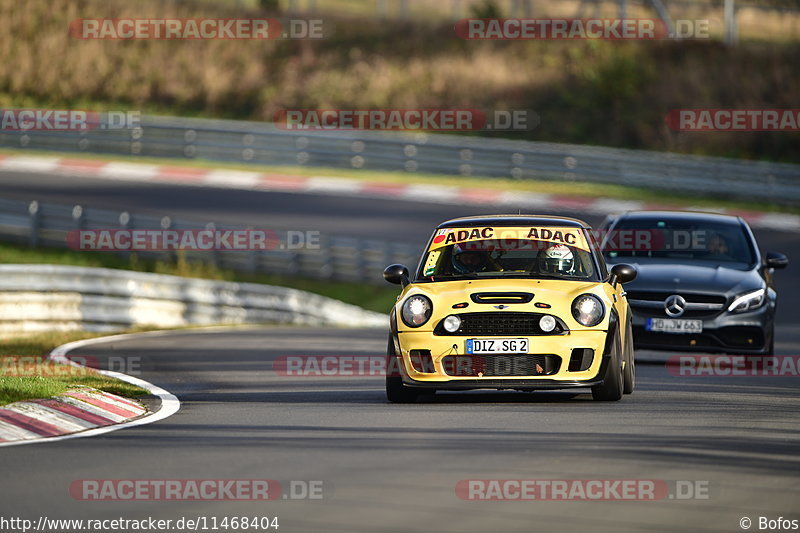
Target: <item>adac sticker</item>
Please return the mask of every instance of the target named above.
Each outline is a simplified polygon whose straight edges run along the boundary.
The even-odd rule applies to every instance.
[[[441,248],[453,244],[474,241],[488,241],[492,243],[496,243],[499,248],[503,248],[512,241],[544,241],[567,245],[589,251],[589,247],[582,230],[578,228],[566,227],[473,227],[471,228],[448,228],[437,231],[430,248],[431,250]]]
[[[432,245],[433,244],[440,244],[444,241],[445,241],[447,234],[452,231],[451,229],[447,228],[443,229],[441,229],[437,231],[434,237]]]

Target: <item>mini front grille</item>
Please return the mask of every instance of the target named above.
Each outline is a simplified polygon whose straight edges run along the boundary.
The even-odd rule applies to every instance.
[[[549,375],[557,373],[560,365],[560,359],[557,355],[543,354],[486,354],[482,355],[448,355],[441,360],[446,374],[450,376],[471,377],[533,376],[540,375]]]
[[[454,315],[461,319],[461,327],[456,331],[451,333],[445,330],[442,321],[434,329],[434,335],[485,336],[518,335],[526,336],[537,335],[559,335],[564,333],[568,328],[556,317],[556,326],[553,331],[547,333],[541,330],[539,323],[543,313],[516,312],[480,312],[478,313],[467,313]]]

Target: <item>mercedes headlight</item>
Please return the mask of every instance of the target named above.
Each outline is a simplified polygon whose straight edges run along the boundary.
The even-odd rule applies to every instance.
[[[751,292],[745,293],[735,298],[728,308],[728,312],[740,313],[756,309],[763,305],[765,301],[765,289],[762,288]]]
[[[414,328],[422,326],[429,320],[432,313],[432,304],[429,298],[422,295],[415,295],[408,298],[402,305],[402,321],[408,326]]]
[[[572,313],[575,320],[584,326],[589,327],[595,326],[603,320],[605,313],[604,305],[599,298],[591,294],[584,294],[575,298],[572,304]]]

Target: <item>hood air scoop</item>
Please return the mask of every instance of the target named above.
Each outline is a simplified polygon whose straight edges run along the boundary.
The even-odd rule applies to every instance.
[[[524,304],[530,302],[533,298],[535,294],[524,292],[482,292],[478,293],[473,293],[469,296],[473,302],[483,304]]]

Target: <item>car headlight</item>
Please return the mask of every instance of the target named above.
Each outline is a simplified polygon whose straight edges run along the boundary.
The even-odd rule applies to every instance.
[[[557,323],[554,317],[550,315],[543,315],[539,321],[539,326],[542,331],[546,333],[552,332],[555,328]]]
[[[448,332],[452,333],[457,332],[461,325],[461,320],[458,316],[450,315],[444,319],[443,324],[444,329]]]
[[[584,294],[575,298],[572,304],[572,312],[574,319],[584,326],[589,327],[595,326],[603,320],[605,313],[604,305],[599,298],[591,294]]]
[[[422,295],[415,295],[408,298],[402,305],[402,321],[408,326],[414,328],[424,325],[430,318],[432,311],[432,304],[429,298]]]
[[[762,288],[751,292],[745,293],[735,298],[728,308],[729,313],[730,312],[738,313],[753,310],[764,304],[765,300],[765,289]]]

